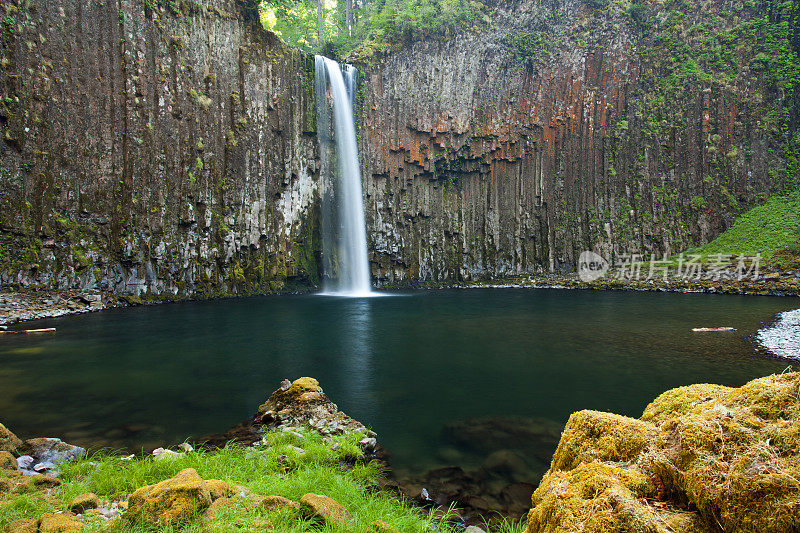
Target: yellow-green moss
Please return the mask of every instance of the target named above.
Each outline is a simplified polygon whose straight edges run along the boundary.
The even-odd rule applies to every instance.
[[[578,466],[581,462],[602,461],[626,461],[635,458],[656,433],[656,428],[651,424],[635,419],[614,414],[588,410],[584,410],[572,414],[567,423],[551,464],[551,470],[569,470]]]
[[[286,389],[281,388],[274,391],[268,400],[260,406],[257,413],[262,414],[272,410],[279,410],[284,404],[300,402],[304,402],[309,403],[324,400],[325,396],[317,380],[309,377],[301,377],[292,382],[290,387]]]
[[[191,467],[181,471],[174,477],[153,485],[142,487],[131,494],[128,500],[128,508],[124,517],[130,521],[151,527],[158,528],[181,523],[190,519],[196,514],[208,508],[213,501],[209,486]]]
[[[624,469],[596,462],[582,464],[569,471],[555,471],[546,475],[532,497],[533,509],[528,515],[527,532],[570,533],[577,531],[593,533],[623,532],[621,531],[664,533],[668,530],[659,526],[658,520],[649,507],[640,502],[640,498],[654,494],[655,488],[646,475],[637,469]]]
[[[671,418],[686,414],[699,404],[716,398],[730,391],[731,388],[719,385],[707,384],[696,384],[669,390],[659,396],[651,403],[645,409],[641,419],[645,421],[657,424]]]
[[[758,378],[737,389],[707,384],[676,388],[661,395],[646,408],[641,420],[585,410],[571,415],[550,469],[532,498],[535,508],[529,513],[528,532],[607,531],[666,532],[713,531],[775,533],[800,530],[800,372]]]

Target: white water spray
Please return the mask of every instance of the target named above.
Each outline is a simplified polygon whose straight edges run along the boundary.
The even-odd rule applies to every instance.
[[[353,113],[353,104],[355,95],[356,69],[348,64],[344,67],[344,75],[337,61],[317,55],[315,61],[315,83],[318,121],[317,128],[320,147],[321,173],[323,181],[323,261],[326,280],[325,287],[326,292],[344,296],[371,296],[370,274],[367,251],[366,233],[361,180]],[[333,129],[329,107],[332,107]],[[338,163],[334,166],[330,161],[335,158]],[[335,142],[335,150],[331,139],[331,131]]]

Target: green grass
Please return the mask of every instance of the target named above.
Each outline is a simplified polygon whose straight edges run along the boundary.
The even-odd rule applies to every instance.
[[[686,254],[695,254],[707,259],[718,254],[726,254],[753,256],[759,254],[769,263],[775,266],[788,268],[800,266],[800,189],[786,194],[773,196],[762,205],[753,208],[738,217],[730,228],[708,244],[687,250]]]
[[[325,494],[345,506],[353,517],[353,523],[345,526],[323,526],[300,517],[295,510],[287,510],[267,515],[277,531],[296,533],[309,531],[330,533],[347,531],[364,532],[371,521],[379,520],[389,523],[403,532],[454,532],[431,512],[424,512],[389,495],[374,491],[374,484],[382,472],[373,464],[351,463],[358,452],[357,442],[363,435],[336,438],[339,445],[335,451],[317,434],[302,432],[298,433],[277,433],[269,436],[270,445],[251,449],[238,445],[230,445],[223,449],[197,450],[179,458],[157,460],[149,456],[124,462],[118,456],[102,453],[62,465],[62,487],[46,498],[39,492],[0,495],[0,531],[4,531],[7,524],[19,518],[38,518],[42,513],[65,508],[74,497],[85,492],[93,492],[104,500],[123,500],[138,487],[154,484],[171,477],[184,468],[194,468],[203,479],[220,479],[260,495],[280,495],[296,501],[307,492]],[[245,510],[243,497],[236,505],[223,511],[213,525],[203,525],[200,516],[177,528],[166,528],[162,531],[190,532],[211,531],[225,532],[256,530],[258,520],[266,516],[263,511]],[[504,523],[494,530],[499,533],[518,533],[525,528],[520,523]],[[120,521],[106,531],[146,531],[141,527]],[[291,461],[288,467],[279,459],[279,455],[288,455]],[[99,530],[99,522],[86,530]],[[304,454],[297,451],[295,445],[305,450]]]

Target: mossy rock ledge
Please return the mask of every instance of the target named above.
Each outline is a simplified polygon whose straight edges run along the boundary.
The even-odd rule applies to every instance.
[[[549,469],[532,497],[533,508],[528,515],[526,532],[635,532],[639,533],[738,532],[781,533],[800,530],[800,373],[793,372],[756,379],[739,388],[702,384],[682,387],[665,392],[648,405],[640,419],[593,411],[581,411],[571,415]]]
[[[255,416],[255,423],[263,429],[278,429],[282,427],[304,427],[325,435],[332,435],[355,432],[371,433],[359,422],[338,410],[338,406],[327,397],[316,379],[309,377],[302,377],[291,382],[284,380],[279,388],[272,393],[267,401],[260,405]]]

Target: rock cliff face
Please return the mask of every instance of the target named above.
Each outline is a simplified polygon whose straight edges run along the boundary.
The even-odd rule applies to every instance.
[[[0,79],[0,123],[3,137],[0,153],[0,285],[13,283],[92,288],[127,294],[192,295],[258,292],[282,289],[287,282],[316,277],[314,254],[314,203],[317,171],[313,98],[313,59],[287,47],[255,23],[245,21],[232,0],[205,2],[159,0],[106,2],[74,0],[57,1],[4,1]]]
[[[786,185],[787,99],[776,75],[781,51],[770,34],[780,16],[776,0],[730,4],[707,0],[636,4],[606,0],[492,0],[480,29],[410,43],[385,56],[369,55],[367,47],[353,58],[363,73],[357,105],[372,274],[383,284],[422,280],[452,281],[573,269],[580,251],[591,248],[610,259],[629,253],[672,253],[709,240],[728,226],[736,212]],[[0,67],[0,283],[103,290],[119,293],[175,297],[268,292],[319,282],[319,187],[313,92],[313,58],[287,47],[240,13],[234,0],[60,1],[12,0],[4,3]]]
[[[764,5],[732,8],[709,0],[659,3],[512,1],[488,4],[492,29],[439,40],[424,40],[382,58],[363,54],[355,59],[366,72],[360,115],[368,224],[374,271],[385,284],[405,280],[455,280],[573,269],[581,250],[594,249],[609,259],[632,253],[674,253],[709,240],[728,227],[737,210],[783,186],[782,146],[785,141],[767,114],[783,107],[781,90],[771,87],[765,67],[756,60],[764,48],[752,24],[765,16]]]

